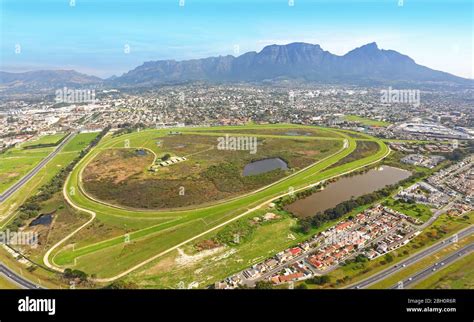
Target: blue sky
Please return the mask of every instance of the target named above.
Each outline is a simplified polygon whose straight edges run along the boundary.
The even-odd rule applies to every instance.
[[[413,58],[417,63],[465,77],[473,78],[473,0],[403,0],[403,6],[399,6],[399,0],[295,0],[292,7],[287,0],[185,0],[184,6],[179,6],[179,0],[75,0],[75,6],[70,6],[70,0],[0,0],[1,6],[0,70],[17,71],[44,69],[72,69],[102,77],[121,74],[147,61],[163,59],[174,59],[178,60],[232,54],[261,50],[264,46],[275,43],[282,44],[299,41],[320,44],[323,49],[341,55],[354,48],[373,41],[377,42],[380,48],[396,50]],[[18,44],[21,48],[20,54],[15,52]],[[127,45],[130,51],[125,53]]]

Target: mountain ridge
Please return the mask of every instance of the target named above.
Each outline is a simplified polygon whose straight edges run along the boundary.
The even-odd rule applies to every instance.
[[[474,80],[459,77],[445,72],[434,70],[418,64],[410,57],[393,50],[379,49],[378,45],[374,42],[355,48],[343,55],[335,55],[323,49],[320,45],[301,42],[295,42],[284,45],[267,45],[260,52],[250,51],[238,56],[226,55],[178,61],[174,60],[164,60],[148,61],[121,75],[103,79],[69,70],[48,71],[48,70],[19,73],[0,72],[0,84],[9,87],[41,87],[99,85],[114,87],[141,87],[198,81],[213,82],[246,82],[255,83],[285,80],[295,80],[307,82],[339,83],[356,85],[379,84],[402,82],[451,83],[463,85],[473,85]]]

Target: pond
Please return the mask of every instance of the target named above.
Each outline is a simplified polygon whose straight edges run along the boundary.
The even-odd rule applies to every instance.
[[[256,161],[250,163],[245,166],[243,172],[243,176],[247,176],[256,175],[277,169],[288,170],[288,164],[280,158],[270,158]]]
[[[32,221],[31,222],[29,225],[30,226],[44,225],[47,226],[51,224],[53,218],[53,214],[51,213],[47,214],[42,214],[40,215]]]
[[[398,182],[407,178],[412,174],[409,171],[389,166],[384,166],[376,169],[372,169],[365,173],[349,177],[344,177],[334,182],[329,184],[321,191],[316,192],[306,198],[298,200],[291,204],[284,208],[299,217],[307,217],[334,207],[340,203],[347,200],[371,193],[388,185],[396,184]]]

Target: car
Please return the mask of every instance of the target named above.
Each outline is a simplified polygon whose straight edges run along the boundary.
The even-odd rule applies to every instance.
[[[410,281],[414,278],[410,277],[409,276],[408,281]]]
[[[406,267],[406,264],[403,264],[402,267]]]
[[[434,265],[436,266],[440,263],[435,263]]]
[[[436,268],[433,268],[432,271],[436,271]]]
[[[439,265],[443,266],[445,263],[443,262]]]
[[[445,242],[443,239],[442,244],[445,244],[446,241]]]
[[[463,255],[460,253],[459,252],[458,257],[461,257]]]

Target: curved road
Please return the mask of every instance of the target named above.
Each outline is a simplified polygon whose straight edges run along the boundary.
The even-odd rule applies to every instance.
[[[348,288],[358,289],[365,288],[386,278],[401,270],[410,265],[422,259],[427,256],[437,252],[453,244],[453,235],[415,254],[391,267],[384,270],[360,282],[351,285]],[[461,239],[474,233],[474,226],[471,226],[457,233],[458,239]]]
[[[24,176],[18,181],[10,187],[2,194],[0,194],[0,203],[2,203],[23,186],[34,176],[53,158],[57,155],[60,151],[71,139],[76,133],[70,133],[55,149],[34,168],[28,173]]]

